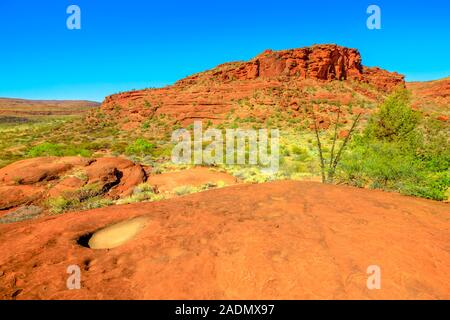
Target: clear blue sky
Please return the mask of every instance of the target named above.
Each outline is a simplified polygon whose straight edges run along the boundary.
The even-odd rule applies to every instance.
[[[306,46],[317,43],[334,43],[360,49],[364,65],[377,66],[405,74],[408,81],[436,79],[450,75],[450,1],[446,0],[294,0],[290,1],[200,0],[177,1],[165,0],[0,0],[0,97],[15,97],[37,99],[87,99],[100,101],[107,95],[121,91],[166,85],[190,74],[208,69],[224,62],[249,59],[266,49],[282,49]],[[366,26],[366,9],[371,4],[378,4],[382,11],[382,30],[369,30]],[[68,30],[66,26],[66,8],[74,3],[81,8],[82,30]]]

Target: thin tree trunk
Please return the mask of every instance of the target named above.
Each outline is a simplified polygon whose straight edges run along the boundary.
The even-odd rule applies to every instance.
[[[341,155],[343,150],[347,144],[359,120],[361,116],[361,112],[360,114],[358,114],[353,123],[348,135],[347,136],[344,141],[344,142],[340,148],[337,155],[333,162],[333,164],[331,172],[329,174],[329,180],[333,181],[337,166],[340,160]]]
[[[319,153],[320,161],[321,168],[322,180],[323,183],[326,183],[325,166],[324,159],[322,151],[322,147],[319,135],[319,131],[317,125],[317,121],[313,108],[312,109],[314,124],[314,128],[317,141],[318,145],[318,149]]]
[[[334,154],[337,138],[337,132],[340,118],[341,106],[339,106],[338,111],[337,118],[335,126],[333,141],[330,158],[329,164],[328,175],[328,179],[330,179],[330,175],[332,170],[332,167],[334,159]],[[332,183],[332,180],[328,182]],[[332,179],[332,176],[331,177]]]

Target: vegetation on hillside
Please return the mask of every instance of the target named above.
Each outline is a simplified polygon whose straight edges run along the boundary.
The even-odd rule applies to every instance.
[[[410,195],[438,200],[447,200],[450,183],[449,165],[450,157],[448,122],[433,120],[437,117],[424,117],[410,107],[410,93],[404,89],[399,89],[386,98],[376,110],[374,105],[348,103],[331,100],[310,101],[308,105],[300,105],[300,111],[304,110],[303,116],[292,117],[290,111],[277,106],[269,106],[258,104],[260,96],[270,93],[256,91],[253,98],[235,101],[235,107],[231,109],[224,123],[212,125],[204,123],[204,128],[213,127],[223,130],[230,128],[256,129],[263,128],[280,128],[280,168],[276,174],[265,173],[257,166],[243,166],[213,165],[222,170],[228,172],[245,182],[258,183],[279,179],[320,180],[324,173],[326,182],[395,191]],[[99,110],[91,115],[96,121],[88,121],[81,117],[40,117],[28,122],[0,124],[0,167],[25,158],[45,156],[69,156],[78,155],[87,157],[122,156],[153,167],[155,173],[173,170],[176,166],[169,161],[173,145],[170,140],[172,130],[180,128],[181,124],[172,124],[173,119],[163,115],[150,118],[134,130],[121,130],[113,116]],[[315,106],[319,113],[322,107],[328,114],[331,107],[338,112],[329,116],[336,121],[328,129],[320,128],[314,132],[314,123],[307,111]],[[68,208],[93,205],[72,195],[67,199],[57,199],[51,206],[57,211],[64,211]],[[151,190],[135,194],[128,202],[155,198]],[[339,82],[334,83],[313,90],[337,90],[344,85]],[[355,123],[353,134],[341,136],[337,133],[343,130],[349,131],[353,120],[359,118],[359,122]],[[372,115],[358,117],[359,111],[372,108]],[[308,88],[303,88],[299,95],[304,96],[308,94]],[[93,196],[95,204],[101,200]],[[318,137],[322,148],[317,148]],[[192,125],[185,128],[191,131]]]
[[[448,125],[438,121],[422,119],[419,113],[410,108],[410,95],[408,91],[401,89],[393,92],[380,107],[378,111],[372,115],[365,129],[353,139],[349,150],[343,160],[340,170],[340,177],[342,181],[356,186],[398,191],[404,194],[439,200],[444,200],[448,198],[448,190],[450,186],[450,150],[448,142]]]

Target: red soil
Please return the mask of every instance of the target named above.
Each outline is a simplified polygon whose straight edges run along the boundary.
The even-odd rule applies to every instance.
[[[315,299],[450,299],[450,222],[448,204],[402,196],[397,194],[314,183],[285,181],[256,185],[242,185],[204,192],[165,201],[118,206],[45,218],[0,226],[0,299]],[[80,237],[108,225],[140,216],[148,217],[147,225],[135,238],[119,247],[109,250],[93,250],[76,243]],[[74,264],[81,267],[81,290],[66,289],[67,267]],[[369,265],[378,265],[381,269],[381,290],[369,290],[366,285],[367,277],[366,271]]]

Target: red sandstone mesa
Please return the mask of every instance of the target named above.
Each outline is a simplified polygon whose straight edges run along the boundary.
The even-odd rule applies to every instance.
[[[145,120],[160,114],[168,115],[181,124],[188,124],[198,119],[220,122],[239,99],[250,98],[258,91],[265,92],[264,96],[253,100],[255,104],[281,107],[292,110],[296,114],[300,112],[301,107],[297,97],[291,95],[289,90],[294,91],[307,85],[319,85],[335,80],[370,84],[382,94],[388,92],[398,85],[404,85],[404,77],[397,73],[363,66],[361,55],[357,50],[334,45],[317,45],[311,47],[279,51],[267,50],[249,61],[226,63],[213,69],[190,76],[177,82],[172,86],[159,89],[150,89],[121,93],[107,97],[102,105],[102,111],[124,120],[122,128],[132,130]],[[348,104],[353,98],[347,93],[332,92],[331,98]],[[366,90],[359,93],[375,100],[374,93]],[[320,96],[310,95],[309,99],[320,99]]]

